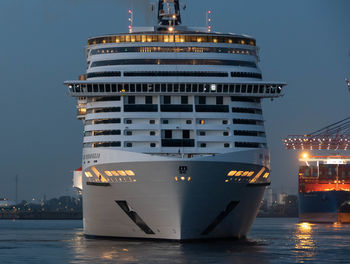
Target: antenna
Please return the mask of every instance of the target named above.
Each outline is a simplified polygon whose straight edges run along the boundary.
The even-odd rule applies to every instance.
[[[17,206],[18,203],[18,176],[16,173],[15,180],[15,202]]]
[[[206,25],[208,32],[211,32],[211,15],[212,13],[209,9],[206,14]]]
[[[129,24],[128,29],[129,29],[129,33],[132,33],[133,19],[133,12],[130,8],[128,11],[129,15],[129,19],[127,20],[129,20]]]

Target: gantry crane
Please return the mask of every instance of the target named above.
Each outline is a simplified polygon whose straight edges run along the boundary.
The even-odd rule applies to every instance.
[[[350,117],[349,117],[342,120],[318,130],[312,133],[304,135],[290,135],[283,139],[284,144],[286,149],[297,150],[348,150],[350,142]]]

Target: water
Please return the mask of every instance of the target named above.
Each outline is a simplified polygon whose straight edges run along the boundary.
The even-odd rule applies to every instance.
[[[146,264],[165,263],[238,263],[242,264],[261,263],[350,263],[350,225],[324,224],[311,225],[307,224],[298,224],[296,219],[285,219],[281,218],[267,219],[259,218],[255,223],[247,241],[219,241],[188,243],[144,241],[86,239],[83,235],[81,221],[42,221],[14,221],[0,220],[0,263],[54,263],[116,263],[120,264],[129,263],[142,263]]]

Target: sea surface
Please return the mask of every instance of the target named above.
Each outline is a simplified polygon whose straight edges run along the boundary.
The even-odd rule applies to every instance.
[[[71,263],[116,263],[120,264],[129,263],[167,263],[240,263],[245,264],[258,263],[350,263],[350,225],[328,224],[313,224],[303,223],[299,224],[297,218],[257,218],[247,240],[242,241],[230,240],[203,242],[193,242],[189,243],[144,241],[136,240],[114,240],[88,239],[83,236],[82,221],[54,220],[0,220],[0,263],[38,263],[42,264]]]

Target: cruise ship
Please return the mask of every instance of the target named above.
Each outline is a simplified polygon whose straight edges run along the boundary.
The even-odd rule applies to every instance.
[[[256,217],[265,189],[270,183],[270,156],[268,151],[261,105],[261,100],[265,98],[273,99],[281,96],[285,83],[264,81],[258,64],[259,58],[255,38],[246,35],[212,32],[211,28],[186,27],[181,24],[181,6],[178,0],[159,0],[158,5],[158,23],[152,27],[131,27],[127,33],[89,37],[86,49],[87,69],[78,79],[65,82],[71,96],[77,100],[78,119],[84,123],[84,132],[81,177],[82,185],[84,234],[89,237],[113,237],[183,240],[221,238],[241,238],[246,237]]]

